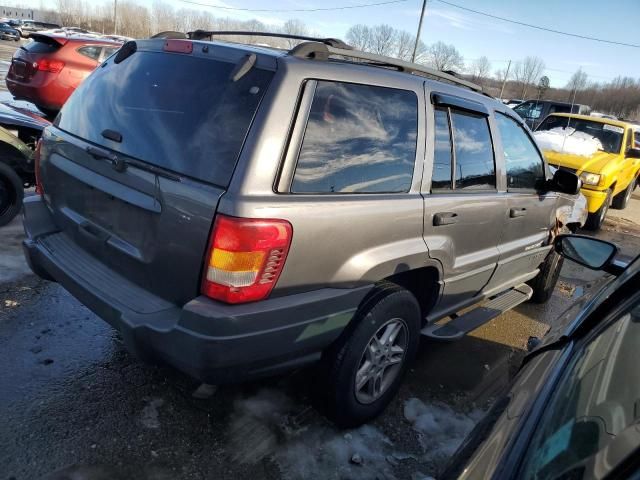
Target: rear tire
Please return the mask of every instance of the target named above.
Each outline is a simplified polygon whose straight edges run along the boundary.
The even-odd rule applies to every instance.
[[[596,212],[588,214],[587,220],[583,228],[594,231],[599,230],[604,222],[605,218],[611,202],[611,190],[608,190],[605,200],[600,208]]]
[[[633,192],[636,186],[637,178],[634,178],[629,184],[626,189],[618,194],[613,198],[611,206],[616,209],[625,209],[627,206]]]
[[[416,299],[410,292],[394,284],[385,284],[375,289],[362,304],[351,324],[336,343],[324,353],[320,366],[322,382],[318,385],[324,401],[321,406],[327,416],[340,427],[356,427],[379,415],[394,397],[410,363],[418,349],[421,323],[420,308]]]
[[[23,182],[16,172],[6,164],[0,163],[0,226],[8,224],[20,211],[22,207],[24,192]]]
[[[558,280],[563,263],[564,258],[553,249],[547,256],[541,267],[539,274],[527,283],[533,288],[533,294],[530,301],[539,304],[547,302],[551,297]]]

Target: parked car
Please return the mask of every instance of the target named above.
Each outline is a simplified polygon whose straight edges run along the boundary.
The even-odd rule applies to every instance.
[[[35,185],[34,150],[37,140],[40,136],[42,131],[50,122],[26,111],[10,107],[4,104],[0,104],[0,226],[7,224],[20,212],[25,188]]]
[[[631,124],[617,120],[572,114],[555,114],[548,116],[535,133],[555,130],[571,137],[577,134],[585,135],[597,141],[597,151],[582,153],[569,151],[565,141],[554,149],[547,149],[542,145],[549,164],[578,174],[583,181],[582,193],[587,197],[589,215],[585,226],[594,231],[600,228],[610,206],[621,210],[626,207],[636,185],[640,172],[640,150],[635,146],[633,128]]]
[[[31,34],[32,41],[22,46],[15,52],[5,81],[8,89],[15,98],[32,102],[44,113],[53,117],[77,87],[103,60],[120,48],[121,44],[112,41],[75,36],[48,34]]]
[[[23,38],[29,38],[33,33],[37,33],[46,30],[55,29],[60,28],[60,25],[54,23],[34,21],[35,20],[21,20],[21,25],[19,29]]]
[[[631,479],[640,476],[640,430],[638,426],[638,400],[640,396],[640,375],[637,368],[637,354],[640,341],[640,256],[625,268],[625,262],[616,256],[616,245],[590,237],[559,236],[555,247],[565,257],[589,268],[600,269],[615,275],[605,277],[591,295],[586,295],[559,318],[543,341],[526,357],[509,390],[493,407],[462,444],[439,479],[481,480],[496,479]]]
[[[7,40],[20,41],[20,35],[19,31],[14,28],[7,23],[0,23],[0,40]]]
[[[378,415],[393,397],[423,335],[451,342],[503,312],[529,299],[542,302],[549,298],[562,264],[549,243],[572,209],[580,182],[575,174],[559,170],[552,176],[527,127],[515,113],[472,83],[426,67],[346,48],[342,42],[328,39],[302,43],[289,52],[236,44],[178,39],[152,39],[129,42],[83,82],[42,135],[38,157],[42,195],[24,199],[25,253],[34,273],[59,282],[120,332],[129,348],[145,358],[162,360],[207,383],[238,382],[316,363],[323,410],[339,425],[357,425]],[[483,308],[472,309],[443,328],[434,322],[488,299]],[[373,65],[398,66],[398,72]]]
[[[586,105],[544,100],[528,100],[513,107],[514,111],[523,118],[529,127],[534,131],[548,115],[555,113],[572,113],[585,115],[589,115],[591,111],[590,107]]]

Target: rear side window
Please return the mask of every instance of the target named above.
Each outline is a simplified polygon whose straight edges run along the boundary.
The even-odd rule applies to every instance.
[[[522,127],[512,119],[500,113],[496,113],[496,121],[502,142],[506,168],[508,189],[534,189],[538,187],[541,181],[545,179],[543,161],[541,157],[530,138]]]
[[[91,142],[154,165],[194,178],[227,187],[244,141],[259,104],[274,73],[255,67],[234,83],[229,77],[236,64],[191,55],[138,51],[117,65],[110,61],[94,71],[80,86],[65,104],[55,122],[60,129]],[[115,131],[122,135],[121,143],[106,139],[100,134],[107,129]]]
[[[54,40],[44,37],[42,39],[32,40],[21,46],[20,48],[30,53],[52,53],[58,50],[62,46]]]
[[[411,185],[416,153],[418,107],[415,93],[391,88],[354,84],[318,81],[291,189],[295,193],[382,193],[407,192]]]
[[[101,53],[102,47],[97,46],[93,45],[94,46],[86,46],[79,49],[78,48],[78,53],[93,60],[98,61],[99,58]]]
[[[435,138],[434,161],[431,190],[451,190],[452,166],[452,150],[451,139],[448,115],[448,111],[444,109],[435,109]]]
[[[492,143],[487,119],[485,116],[466,112],[451,110],[451,119],[454,143],[455,161],[455,190],[494,190],[496,186],[495,166]]]

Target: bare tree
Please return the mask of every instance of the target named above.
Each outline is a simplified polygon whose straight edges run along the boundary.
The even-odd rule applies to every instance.
[[[151,9],[151,20],[152,32],[153,34],[165,31],[170,31],[178,29],[176,16],[174,8],[171,5],[157,0],[153,2]]]
[[[373,27],[370,31],[371,35],[370,36],[371,39],[369,48],[372,53],[383,55],[393,55],[393,52],[397,34],[395,29],[389,25],[382,24]]]
[[[368,26],[363,24],[357,24],[349,28],[347,32],[346,37],[347,43],[353,47],[358,50],[364,51],[368,51],[370,46],[371,39],[371,35],[370,30]]]
[[[568,99],[570,102],[573,99],[575,92],[585,89],[588,81],[588,75],[582,70],[581,66],[570,78],[565,88],[569,90],[569,94]]]
[[[523,61],[517,62],[514,68],[514,78],[521,86],[521,97],[519,98],[525,99],[527,91],[530,87],[536,83],[543,72],[545,67],[544,61],[538,57],[527,56]]]
[[[60,20],[63,26],[67,26],[74,25],[79,20],[81,7],[79,0],[56,0],[57,8]]]
[[[464,60],[462,56],[455,47],[454,45],[449,44],[439,41],[429,47],[427,55],[427,62],[433,67],[438,70],[444,71],[449,70],[460,70],[464,68]]]
[[[286,21],[282,28],[282,33],[292,35],[309,36],[309,31],[306,25],[301,20],[295,19],[291,19]],[[301,41],[293,39],[285,39],[286,48],[290,49],[297,45]]]
[[[410,61],[412,54],[415,41],[415,37],[405,31],[398,31],[395,37],[395,52],[394,56],[402,60],[406,61]]]
[[[482,56],[474,61],[471,65],[470,70],[472,77],[472,81],[478,83],[482,85],[489,75],[491,68],[491,64],[489,60],[486,56]]]

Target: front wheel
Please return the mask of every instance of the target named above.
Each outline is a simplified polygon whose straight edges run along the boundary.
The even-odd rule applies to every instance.
[[[394,397],[409,364],[418,349],[420,330],[420,308],[414,296],[408,291],[396,285],[388,284],[377,288],[361,306],[352,322],[357,322],[353,328],[345,332],[335,345],[324,354],[321,364],[325,401],[324,406],[328,417],[341,427],[354,427],[364,423],[380,414]]]
[[[558,280],[563,263],[564,258],[553,249],[547,256],[541,267],[540,271],[536,277],[527,283],[531,286],[533,290],[531,301],[535,303],[546,303],[551,297]]]
[[[612,208],[619,209],[625,209],[627,206],[632,194],[636,186],[637,180],[635,177],[629,184],[626,189],[615,196],[612,201]]]
[[[611,203],[611,190],[608,190],[606,197],[602,205],[596,212],[588,214],[587,220],[585,223],[584,228],[590,230],[599,230],[604,222],[605,217]]]
[[[22,205],[24,193],[23,182],[14,170],[5,164],[0,163],[0,226],[8,224],[20,211]]]

